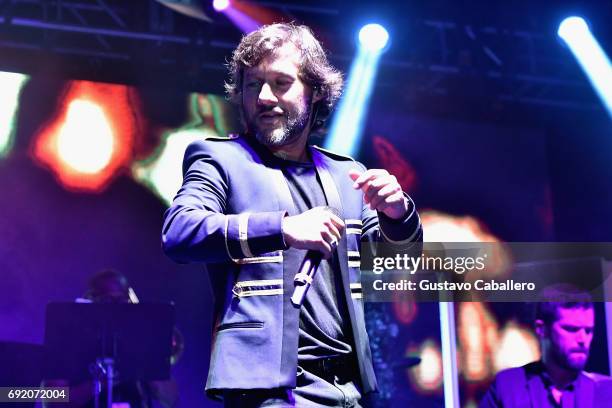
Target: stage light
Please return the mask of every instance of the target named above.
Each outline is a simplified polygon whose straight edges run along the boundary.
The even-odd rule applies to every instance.
[[[581,17],[569,17],[562,21],[557,32],[560,38],[564,40],[572,52],[608,111],[612,117],[612,66],[608,57],[596,39],[591,32],[586,22]]]
[[[421,363],[414,367],[408,369],[409,382],[414,385],[415,389],[422,394],[429,394],[436,393],[442,385],[443,379],[443,373],[442,356],[438,345],[434,339],[426,339],[417,350],[409,347],[405,355],[418,355],[421,359]]]
[[[421,212],[421,219],[424,229],[427,233],[423,236],[426,242],[500,242],[499,238],[496,237],[487,232],[487,228],[476,218],[469,216],[456,216],[431,210]]]
[[[384,49],[387,44],[389,39],[389,35],[386,29],[379,24],[373,23],[364,26],[360,29],[358,37],[360,42],[361,46],[369,50],[374,51],[379,51]]]
[[[487,308],[485,304],[477,302],[466,302],[459,304],[458,311],[458,332],[459,344],[461,351],[461,366],[464,378],[468,381],[473,382],[477,382],[487,378],[490,374],[491,368],[489,362],[488,355],[493,353],[494,347],[497,341],[498,324]],[[487,332],[490,332],[495,336],[487,335]]]
[[[86,100],[74,100],[69,105],[66,118],[63,126],[59,132],[57,143],[59,157],[68,165],[79,172],[87,174],[95,174],[108,165],[113,154],[114,136],[108,119],[99,105]]]
[[[194,129],[192,130],[184,130],[170,133],[165,136],[165,139],[154,154],[149,158],[141,162],[134,163],[132,167],[132,173],[135,179],[141,182],[151,189],[166,205],[170,205],[174,197],[181,186],[182,182],[182,163],[186,148],[191,142],[205,139],[208,135],[216,136],[218,134],[200,130]]]
[[[114,85],[83,81],[70,81],[62,92],[55,114],[38,130],[31,147],[31,153],[35,161],[51,170],[62,185],[69,190],[88,192],[101,192],[121,170],[131,162],[134,151],[135,140],[142,126],[137,95],[124,85]]]
[[[395,147],[388,138],[380,135],[374,135],[372,138],[372,146],[377,159],[383,168],[387,170],[396,177],[401,186],[404,191],[414,191],[417,187],[418,182],[416,171],[410,162],[405,158],[403,153]]]
[[[163,134],[161,143],[151,155],[144,159],[133,163],[131,167],[133,177],[147,187],[167,205],[170,205],[174,197],[181,186],[183,180],[182,163],[187,146],[194,141],[203,140],[209,137],[217,137],[227,134],[223,109],[224,99],[220,96],[193,93],[189,96],[188,101],[190,108],[190,119],[178,129],[167,132]]]
[[[501,339],[496,351],[494,360],[496,372],[512,367],[517,367],[522,366],[533,361],[537,361],[540,357],[538,341],[534,334],[528,328],[523,328],[511,321],[506,326],[502,331],[500,335]],[[517,353],[516,350],[521,350],[521,353]]]
[[[250,6],[246,3],[242,2],[238,2],[234,4],[228,0],[213,0],[213,7],[217,12],[224,13],[226,17],[236,25],[243,33],[247,34],[256,30],[262,26],[260,18],[257,17],[257,10],[262,10],[263,8],[254,6]]]
[[[263,25],[256,19],[243,12],[237,8],[233,7],[228,7],[222,11],[228,19],[234,23],[244,34],[250,33],[256,30]]]
[[[213,3],[213,7],[216,11],[220,12],[226,9],[230,6],[230,4],[229,0],[214,0]]]
[[[363,131],[363,126],[381,54],[388,41],[389,35],[383,27],[377,24],[368,24],[359,31],[359,48],[357,56],[353,62],[349,74],[345,92],[339,104],[337,113],[334,117],[325,147],[341,154],[355,155],[360,144]]]
[[[583,18],[574,16],[573,17],[569,17],[563,20],[559,26],[558,33],[559,36],[565,39],[568,37],[574,36],[582,32],[589,30],[588,26]]]
[[[392,308],[396,319],[399,323],[407,325],[413,322],[416,317],[418,313],[418,303],[413,299],[413,295],[409,292],[394,291],[393,294]]]
[[[28,79],[26,75],[16,73],[0,72],[0,88],[2,91],[0,94],[0,158],[7,156],[12,146],[15,132],[15,125],[18,108],[20,93]]]

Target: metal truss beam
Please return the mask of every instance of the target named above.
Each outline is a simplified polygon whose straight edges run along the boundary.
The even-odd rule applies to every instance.
[[[226,19],[218,18],[209,24],[176,14],[153,0],[134,1],[106,0],[13,0],[0,2],[0,50],[8,51],[8,57],[21,58],[33,65],[30,69],[19,62],[12,65],[25,71],[40,72],[46,58],[65,59],[72,68],[69,75],[74,75],[79,65],[85,70],[94,65],[97,71],[89,77],[102,73],[106,80],[175,83],[201,90],[220,91],[223,80],[225,59],[242,34]],[[478,97],[486,102],[514,103],[569,109],[600,109],[586,80],[576,66],[571,55],[557,39],[555,33],[534,32],[491,25],[480,26],[447,20],[413,19],[401,23],[408,28],[400,33],[405,38],[395,38],[392,50],[382,58],[377,84],[379,89],[398,92],[408,99],[430,96]],[[334,27],[321,26],[323,20],[342,21],[344,9],[296,3],[267,1],[254,4],[288,13],[299,21],[319,27],[335,46],[332,53],[333,62],[345,69],[350,65],[354,52],[353,39],[334,32]],[[168,79],[178,72],[182,73],[180,79]]]

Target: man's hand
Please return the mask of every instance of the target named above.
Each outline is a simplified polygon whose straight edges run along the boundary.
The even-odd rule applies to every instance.
[[[323,207],[316,207],[295,216],[288,216],[283,219],[282,229],[285,242],[290,246],[299,249],[315,250],[321,252],[325,259],[329,259],[339,240],[344,229],[345,225],[342,219]]]
[[[405,197],[396,177],[390,174],[385,169],[372,169],[362,172],[352,169],[348,172],[350,177],[354,182],[353,188],[360,189],[364,192],[364,201],[372,209],[382,212],[390,218],[395,219],[399,219],[403,218],[408,210],[408,201]]]

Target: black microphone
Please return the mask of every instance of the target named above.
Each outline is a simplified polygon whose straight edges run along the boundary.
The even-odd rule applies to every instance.
[[[317,272],[319,266],[323,257],[321,252],[314,250],[308,250],[304,259],[294,279],[295,288],[291,300],[292,304],[297,308],[300,308]],[[339,217],[340,215],[340,211],[334,207],[325,206],[323,209],[330,212]],[[331,246],[334,251],[335,250],[337,243]]]

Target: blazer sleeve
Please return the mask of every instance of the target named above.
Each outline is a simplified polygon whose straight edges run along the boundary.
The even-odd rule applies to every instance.
[[[198,262],[223,262],[254,257],[261,254],[286,249],[281,227],[282,218],[287,214],[283,211],[228,214],[228,198],[231,193],[231,182],[228,170],[231,149],[219,149],[220,144],[232,142],[202,140],[194,142],[186,149],[183,165],[183,183],[169,209],[165,212],[162,233],[162,247],[168,256],[179,263]],[[223,165],[222,157],[228,164]]]

